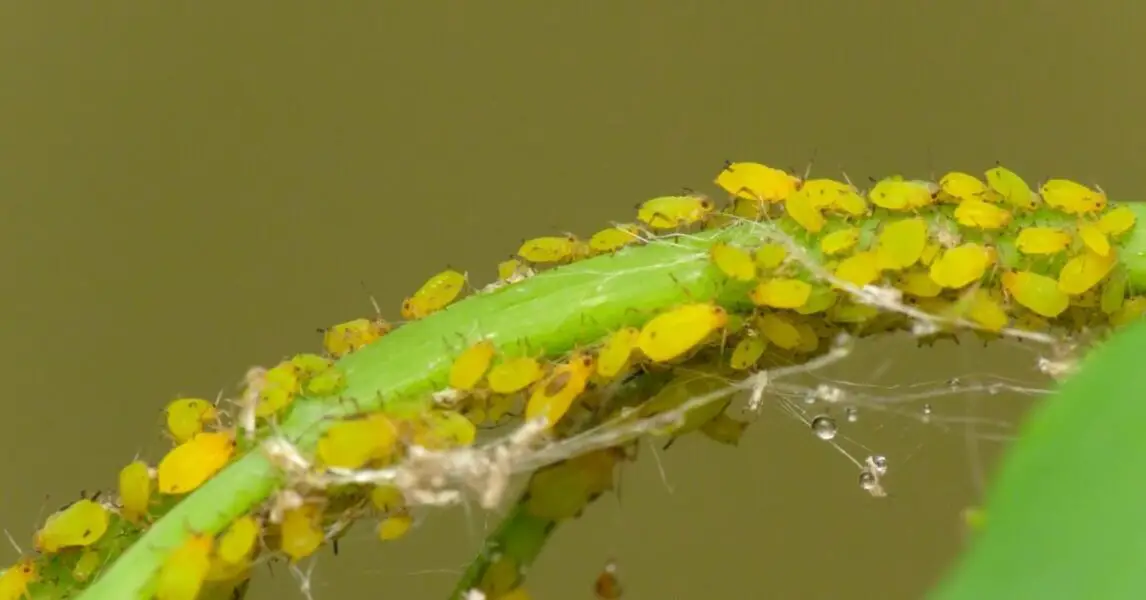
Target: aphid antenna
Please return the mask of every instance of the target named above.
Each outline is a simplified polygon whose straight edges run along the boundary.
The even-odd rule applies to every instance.
[[[365,280],[360,280],[360,284],[363,290],[369,298],[377,316],[381,319],[382,313],[381,308],[373,294],[371,294],[364,281]]]
[[[11,546],[16,550],[18,554],[22,556],[24,552],[8,529],[5,527],[3,531]]]

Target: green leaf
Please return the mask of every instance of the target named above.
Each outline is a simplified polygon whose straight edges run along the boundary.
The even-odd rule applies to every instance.
[[[1064,383],[1060,390],[1035,411],[1005,461],[987,501],[985,527],[956,568],[931,597],[937,600],[1055,600],[1146,598],[1146,318],[1129,325],[1087,356],[1078,374]]]

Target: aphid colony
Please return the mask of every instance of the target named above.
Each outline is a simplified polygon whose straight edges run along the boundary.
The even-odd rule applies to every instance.
[[[725,291],[720,300],[689,300],[557,357],[541,352],[503,354],[492,339],[472,339],[454,353],[448,375],[448,390],[430,410],[415,414],[364,413],[329,424],[317,442],[314,459],[319,467],[380,467],[400,459],[412,444],[436,450],[473,444],[479,428],[499,425],[512,418],[541,419],[559,436],[619,414],[615,391],[643,372],[665,377],[656,388],[630,398],[629,419],[662,413],[760,368],[814,357],[840,331],[860,335],[911,327],[906,317],[854,300],[842,287],[888,286],[901,292],[904,303],[933,314],[971,321],[987,336],[1006,328],[1041,329],[1120,325],[1146,312],[1146,296],[1134,295],[1118,259],[1119,244],[1136,225],[1136,212],[1125,205],[1109,205],[1103,192],[1062,178],[1045,181],[1036,190],[1002,165],[985,171],[983,178],[955,171],[933,183],[889,175],[864,192],[846,180],[804,179],[759,163],[728,163],[714,180],[731,198],[722,210],[713,199],[694,193],[656,197],[638,205],[637,223],[613,225],[583,240],[571,234],[530,239],[498,267],[498,280],[480,293],[518,284],[544,269],[617,252],[663,237],[705,229],[759,227],[760,237],[715,238],[704,260]],[[53,577],[71,577],[78,588],[95,578],[122,538],[147,527],[180,497],[199,488],[268,430],[270,420],[284,417],[298,397],[339,399],[347,378],[336,361],[389,334],[397,326],[378,316],[344,322],[322,330],[323,354],[300,354],[248,378],[242,399],[232,410],[200,398],[180,398],[167,405],[164,422],[173,446],[154,467],[137,459],[120,470],[117,503],[82,498],[50,516],[33,538],[42,558],[57,558]],[[277,554],[295,562],[314,554],[325,541],[337,542],[337,525],[373,514],[380,540],[400,539],[414,520],[399,489],[383,486],[326,493],[284,493],[271,505],[236,520],[217,536],[197,531],[172,552],[153,583],[156,599],[193,599],[204,585],[241,582],[260,558]],[[615,467],[632,455],[630,447],[591,452],[542,469],[533,476],[518,507],[546,529],[578,515],[595,497],[612,488]],[[445,309],[469,291],[468,275],[451,268],[435,275],[403,302],[399,313],[407,321],[423,319]],[[673,440],[695,430],[720,443],[736,446],[747,424],[725,413],[729,402],[716,402],[659,431]],[[478,585],[491,598],[521,596],[523,561],[509,552],[493,552]],[[40,561],[24,558],[0,574],[0,600],[22,598],[41,576]],[[818,278],[756,222],[770,222],[791,237],[833,280]]]

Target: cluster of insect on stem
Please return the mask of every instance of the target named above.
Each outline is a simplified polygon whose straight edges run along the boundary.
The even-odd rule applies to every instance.
[[[558,523],[576,518],[594,499],[613,488],[616,468],[635,457],[638,440],[655,435],[674,439],[694,433],[734,447],[767,402],[801,395],[837,407],[863,402],[863,393],[825,384],[809,390],[788,380],[845,359],[856,338],[902,330],[929,344],[967,329],[987,341],[1005,337],[1046,345],[1038,368],[1057,377],[1070,372],[1078,335],[1121,325],[1146,313],[1146,297],[1132,288],[1118,252],[1137,224],[1134,210],[1108,202],[1102,190],[1059,178],[1034,187],[1000,165],[979,176],[954,171],[933,182],[886,176],[862,191],[847,180],[803,178],[756,162],[727,163],[715,178],[728,203],[694,192],[656,197],[639,204],[635,222],[615,224],[583,239],[571,234],[530,238],[497,267],[498,279],[474,291],[467,273],[451,268],[435,275],[402,302],[399,311],[404,322],[435,318],[472,290],[477,296],[501,293],[545,272],[593,259],[607,277],[627,276],[610,269],[610,260],[648,245],[681,246],[696,275],[719,283],[717,293],[676,303],[577,344],[569,352],[524,352],[492,335],[471,339],[453,355],[446,383],[407,411],[374,405],[326,423],[313,446],[303,446],[277,428],[302,399],[355,406],[343,359],[386,339],[399,325],[378,314],[322,328],[322,349],[249,370],[235,399],[175,398],[165,409],[166,433],[173,447],[154,465],[137,458],[121,469],[115,502],[83,498],[53,514],[35,535],[36,558],[23,558],[0,575],[0,600],[16,600],[47,584],[78,590],[97,578],[113,557],[177,503],[249,450],[263,453],[285,481],[277,493],[216,533],[192,532],[167,557],[148,590],[160,599],[193,599],[207,589],[244,590],[255,565],[284,559],[308,586],[309,578],[296,564],[339,540],[353,521],[373,519],[378,539],[388,542],[404,537],[415,523],[415,509],[474,500],[486,510],[502,506],[515,474],[532,475],[508,516],[549,533]],[[492,537],[459,586],[457,598],[525,598],[524,575],[534,557],[506,538],[522,528],[506,527]],[[874,454],[856,462],[861,488],[875,497],[886,496],[888,458]],[[615,563],[593,585],[599,598],[619,597]],[[803,420],[823,440],[835,437],[835,419],[822,415]],[[509,433],[486,440],[485,431],[512,424]],[[735,398],[745,399],[741,415],[732,411]],[[554,306],[551,310],[580,311],[582,306]]]

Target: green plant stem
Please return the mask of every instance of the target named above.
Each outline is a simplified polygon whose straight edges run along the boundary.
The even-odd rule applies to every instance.
[[[481,336],[493,340],[501,353],[511,355],[527,353],[557,356],[577,346],[593,344],[607,333],[624,326],[638,326],[659,311],[685,301],[725,300],[726,281],[709,263],[707,248],[717,240],[748,244],[761,239],[761,223],[741,223],[694,235],[664,239],[548,271],[494,292],[472,296],[428,318],[405,325],[372,344],[338,361],[346,373],[348,386],[341,400],[298,398],[279,430],[304,453],[310,454],[324,429],[338,417],[369,410],[414,410],[428,405],[430,393],[444,386],[452,357]],[[152,526],[80,596],[78,600],[120,600],[146,597],[153,577],[166,558],[192,532],[217,533],[236,518],[255,509],[283,485],[282,475],[258,449],[246,453],[186,498]],[[1146,290],[1146,227],[1138,226],[1120,245],[1126,250],[1120,255],[1134,285]],[[1146,221],[1146,207],[1134,206],[1140,222]]]
[[[340,361],[349,382],[342,401],[298,398],[289,417],[280,426],[282,434],[305,453],[312,451],[323,430],[335,418],[360,411],[384,409],[407,410],[429,403],[429,393],[444,386],[452,356],[481,336],[494,340],[503,354],[542,353],[552,356],[594,341],[611,330],[643,322],[663,309],[687,300],[700,301],[716,298],[724,286],[719,273],[709,266],[705,249],[717,239],[745,241],[755,236],[758,225],[740,225],[669,242],[659,241],[545,272],[492,293],[473,296],[423,320],[410,323]],[[257,450],[248,452],[190,495],[157,522],[80,596],[80,600],[119,600],[145,597],[150,581],[167,556],[191,531],[216,533],[269,498],[282,484],[281,475],[266,456]]]

